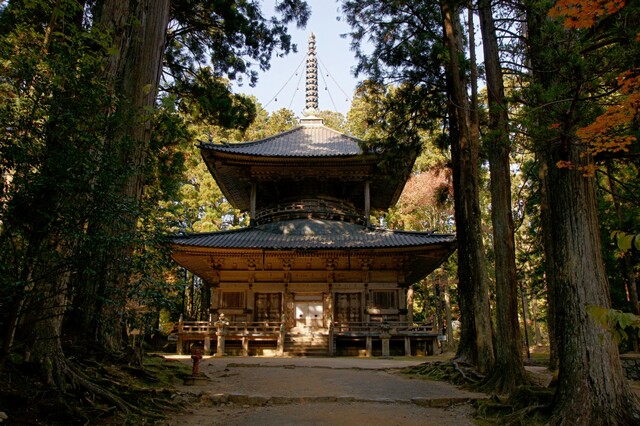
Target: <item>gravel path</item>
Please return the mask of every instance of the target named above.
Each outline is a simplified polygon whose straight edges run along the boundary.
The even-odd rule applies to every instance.
[[[370,358],[204,358],[199,369],[208,379],[203,383],[178,388],[183,395],[200,394],[200,402],[187,413],[168,419],[164,424],[168,426],[187,425],[360,425],[474,425],[469,416],[472,410],[469,401],[473,399],[486,398],[485,394],[467,391],[446,383],[409,378],[399,373],[399,369],[429,361],[436,358],[411,358],[392,359]],[[180,362],[191,363],[189,357],[183,357]]]

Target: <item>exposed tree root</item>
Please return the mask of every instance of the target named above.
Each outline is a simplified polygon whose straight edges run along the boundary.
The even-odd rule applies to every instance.
[[[497,422],[502,425],[528,425],[544,424],[549,418],[554,393],[554,389],[532,386],[516,386],[508,397],[493,394],[489,399],[476,401],[476,417]],[[480,383],[480,387],[492,380],[492,386],[498,386],[495,378],[485,377],[478,373],[469,365],[464,364],[458,360],[454,361],[425,363],[402,370],[406,374],[413,374],[431,379],[444,381],[458,385],[462,385],[478,389]]]
[[[444,381],[459,385],[475,385],[484,377],[478,373],[469,365],[464,364],[458,361],[446,361],[444,362],[433,362],[425,363],[402,370],[406,374],[415,374],[421,376],[425,376],[431,379]]]
[[[523,369],[513,368],[507,366],[502,368],[494,368],[486,378],[481,382],[477,388],[477,390],[487,393],[496,393],[502,395],[509,395],[521,386],[526,386],[532,384]]]
[[[529,426],[546,424],[549,418],[551,411],[554,392],[551,389],[528,386],[521,386],[514,390],[508,398],[504,398],[494,394],[491,398],[477,402],[476,418],[494,421],[501,425],[525,425]]]
[[[168,411],[178,411],[182,409],[173,384],[182,383],[183,378],[190,374],[190,369],[180,363],[172,363],[160,358],[146,358],[144,369],[120,364],[114,359],[93,358],[94,354],[80,353],[75,349],[76,358],[67,359],[64,355],[51,357],[37,364],[8,362],[6,370],[0,373],[0,383],[6,379],[10,385],[0,389],[0,405],[8,415],[12,424],[31,424],[35,425],[56,424],[137,424],[150,420],[163,418]]]

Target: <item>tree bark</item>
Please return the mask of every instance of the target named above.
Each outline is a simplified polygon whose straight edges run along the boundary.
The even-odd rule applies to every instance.
[[[458,359],[477,365],[480,372],[485,373],[492,367],[494,360],[488,288],[488,281],[482,236],[481,215],[479,200],[479,141],[471,136],[466,78],[460,64],[459,56],[462,51],[459,12],[456,2],[442,1],[441,6],[444,31],[445,47],[448,53],[447,70],[447,88],[449,92],[450,131],[451,135],[456,228],[458,247],[458,270],[462,328],[461,341],[456,355]]]
[[[450,296],[449,287],[449,278],[448,274],[444,274],[444,295],[445,313],[447,344],[447,350],[451,350],[454,343],[453,338],[453,330],[451,314]]]
[[[153,108],[158,92],[170,7],[170,0],[104,0],[97,17],[98,23],[112,35],[114,52],[108,59],[105,76],[112,89],[112,93],[120,98],[119,105],[115,112],[117,125],[111,129],[109,137],[118,148],[120,161],[131,167],[120,191],[124,200],[130,203],[130,211],[117,222],[105,224],[112,236],[120,235],[129,241],[135,232],[138,212],[143,190],[144,166],[151,135],[150,112]],[[129,269],[133,248],[131,243],[126,243],[105,261],[105,271],[100,299],[111,301],[99,307],[101,317],[98,326],[98,339],[106,349],[117,350],[121,348],[124,325],[122,320],[129,276]]]
[[[555,305],[556,335],[558,342],[559,372],[552,416],[549,423],[553,425],[640,424],[640,403],[624,377],[617,346],[610,333],[595,322],[588,312],[588,306],[610,308],[609,284],[606,276],[602,254],[594,177],[584,176],[580,169],[559,168],[557,163],[564,161],[579,166],[588,166],[592,160],[567,123],[575,124],[578,120],[576,102],[566,102],[568,108],[562,108],[557,132],[545,132],[558,116],[542,110],[536,111],[539,128],[532,128],[541,166],[547,186],[548,216],[544,222],[545,248],[548,243],[547,262],[552,262],[550,273],[554,274],[554,287]],[[548,105],[553,100],[547,96],[540,99],[534,96],[562,93],[558,89],[570,87],[574,78],[580,82],[580,75],[571,75],[571,81],[562,79],[554,70],[559,59],[548,52],[558,52],[548,46],[557,34],[542,28],[547,18],[546,11],[528,8],[526,12],[529,31],[529,54],[533,71],[533,80],[537,93],[532,93],[539,106]]]
[[[504,94],[504,87],[495,26],[491,8],[491,0],[479,0],[478,4],[483,44],[485,69],[489,107],[489,131],[486,141],[490,168],[491,214],[494,239],[496,290],[496,344],[495,348],[496,360],[492,370],[484,383],[485,389],[491,388],[501,393],[509,393],[528,381],[522,360],[520,346],[520,331],[518,321],[517,277],[515,258],[514,228],[511,205],[510,155],[510,144],[508,124],[508,112]]]
[[[544,232],[551,232],[555,256],[554,261],[557,273],[556,286],[556,296],[564,303],[556,305],[559,357],[559,372],[552,424],[590,425],[595,424],[638,424],[640,420],[640,407],[624,376],[619,357],[618,348],[611,335],[594,321],[587,312],[588,305],[610,308],[609,288],[602,257],[597,212],[597,203],[593,178],[583,176],[581,172],[556,168],[557,161],[568,159],[560,153],[569,149],[570,160],[577,164],[582,162],[581,150],[575,141],[567,141],[563,146],[549,149],[544,159],[549,170],[550,184],[550,209],[554,227]]]
[[[547,291],[547,318],[549,338],[550,353],[549,370],[557,370],[558,366],[558,345],[556,319],[556,302],[557,298],[555,290],[557,286],[556,281],[557,274],[555,270],[554,256],[554,248],[550,233],[543,230],[552,229],[552,219],[550,214],[549,197],[548,172],[546,166],[538,156],[539,169],[540,191],[540,215],[543,231],[542,235],[544,255],[545,280]]]
[[[542,346],[542,335],[538,318],[538,301],[536,293],[534,291],[533,296],[531,301],[532,321],[533,321],[535,337],[534,341],[536,346],[538,347]]]

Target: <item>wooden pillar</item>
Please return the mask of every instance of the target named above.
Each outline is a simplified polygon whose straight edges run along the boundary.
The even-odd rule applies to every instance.
[[[183,345],[184,344],[182,335],[184,328],[184,323],[182,313],[179,318],[178,325],[178,334],[177,349],[177,353],[178,355],[182,355],[184,350]]]
[[[366,355],[367,357],[371,357],[372,355],[372,336],[366,336]]]
[[[329,331],[328,335],[329,347],[329,351],[328,355],[330,356],[334,356],[335,354],[334,329],[333,321],[329,321]]]
[[[365,225],[367,228],[370,224],[369,217],[370,219],[370,184],[369,180],[365,180],[364,185],[364,203]]]
[[[184,344],[183,339],[181,335],[178,335],[177,346],[176,344],[177,351],[177,355],[183,355],[183,346]]]
[[[255,225],[256,206],[257,190],[257,185],[255,181],[251,182],[250,204],[250,224],[251,226]]]
[[[281,325],[278,335],[276,353],[277,356],[284,356],[284,352],[285,334],[285,329],[284,325]]]
[[[428,344],[429,347],[430,345],[430,351],[429,355],[433,355],[437,354],[438,345],[437,340],[438,339],[434,337]]]
[[[384,322],[384,323],[380,325],[380,332],[379,334],[382,341],[382,357],[390,357],[390,349],[391,327],[388,323]]]
[[[209,355],[211,346],[211,340],[210,336],[205,336],[204,339],[204,353],[208,355]]]
[[[413,310],[414,294],[414,290],[412,286],[408,286],[406,294],[407,310],[407,321],[410,325],[413,324]]]
[[[242,355],[246,357],[247,356],[249,355],[249,337],[245,335],[242,339]]]
[[[404,340],[404,344],[405,356],[411,356],[411,341],[409,336],[405,336]]]
[[[382,356],[385,357],[389,357],[390,355],[390,339],[391,338],[382,336]]]

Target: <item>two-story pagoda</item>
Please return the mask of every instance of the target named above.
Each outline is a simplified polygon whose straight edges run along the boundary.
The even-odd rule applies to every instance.
[[[200,277],[211,286],[211,321],[180,324],[178,351],[190,340],[202,340],[207,351],[214,347],[227,353],[250,354],[376,354],[430,352],[437,333],[428,324],[413,324],[408,288],[438,267],[455,249],[455,236],[423,232],[394,231],[373,226],[369,221],[371,210],[385,210],[397,202],[411,169],[381,172],[379,153],[363,151],[359,140],[324,126],[322,120],[313,116],[317,109],[317,75],[314,40],[312,34],[307,62],[307,106],[300,127],[258,141],[229,144],[202,143],[200,147],[204,160],[227,200],[236,208],[249,212],[250,226],[243,229],[175,236],[170,240],[175,261]],[[214,324],[222,313],[227,322]]]

